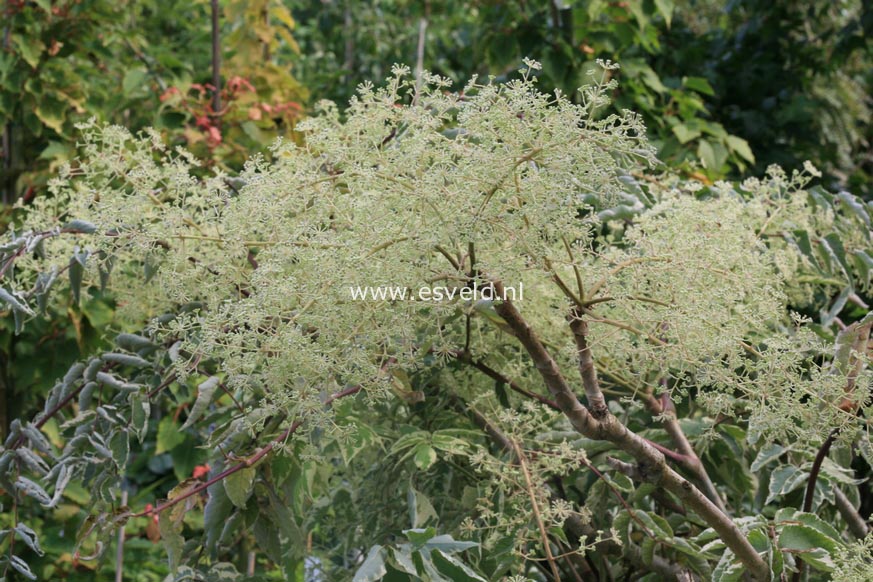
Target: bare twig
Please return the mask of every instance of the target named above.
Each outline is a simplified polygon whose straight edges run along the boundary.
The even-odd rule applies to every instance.
[[[551,551],[550,541],[540,511],[532,481],[530,474],[527,468],[525,457],[521,449],[515,441],[511,440],[510,442],[514,450],[525,481],[526,488],[531,502],[531,506],[535,520],[541,536],[544,550],[552,573],[556,581],[562,580],[554,557]]]

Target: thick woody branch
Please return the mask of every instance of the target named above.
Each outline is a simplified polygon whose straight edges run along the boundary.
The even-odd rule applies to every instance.
[[[665,430],[671,438],[681,456],[676,459],[680,466],[697,478],[704,492],[719,508],[724,513],[728,513],[723,501],[700,460],[683,431],[677,419],[675,407],[669,395],[664,394],[660,400],[651,394],[647,394],[645,398],[647,406],[653,415],[661,415],[662,420]]]
[[[506,321],[532,359],[546,386],[559,408],[579,433],[592,438],[599,438],[600,430],[599,423],[579,401],[562,374],[558,366],[534,332],[523,318],[511,301],[504,301],[495,307],[496,312]],[[506,297],[502,284],[498,281],[494,283],[496,296]]]
[[[870,530],[866,522],[845,494],[839,489],[835,487],[835,491],[836,505],[841,515],[846,522],[849,530],[855,538],[862,539],[866,537]]]
[[[506,451],[514,452],[517,458],[521,453],[516,443],[506,436],[483,415],[454,394],[449,394],[450,401],[456,409],[469,415],[475,424],[488,435],[499,446]],[[679,566],[668,561],[657,555],[651,557],[651,563],[647,564],[642,559],[642,554],[637,546],[634,555],[628,555],[628,548],[624,547],[624,554],[638,566],[666,576],[671,579],[684,580],[681,576],[686,572]],[[584,537],[589,540],[594,540],[597,536],[597,531],[589,524],[582,521],[578,515],[572,514],[565,520],[563,528],[570,538],[579,538]],[[592,464],[586,464],[587,468],[595,473],[599,479],[603,480],[634,519],[638,521],[633,510],[619,493]],[[597,542],[598,549],[611,553],[619,552],[622,548],[612,540],[608,538]],[[556,493],[552,493],[552,499],[566,499]],[[677,512],[684,513],[683,508],[676,508]],[[639,522],[642,528],[646,528],[645,524]],[[607,459],[610,464],[615,459]]]
[[[589,410],[583,407],[561,373],[558,365],[511,301],[506,300],[496,306],[496,311],[507,323],[532,359],[546,386],[563,413],[579,433],[593,439],[610,441],[637,460],[639,473],[649,482],[664,488],[672,493],[707,522],[734,553],[754,578],[761,580],[769,579],[770,568],[746,538],[743,533],[719,508],[691,483],[667,466],[665,456],[643,438],[631,431],[606,410],[606,414],[600,419],[595,418]],[[596,395],[600,391],[598,385],[585,386],[586,394]],[[497,296],[506,296],[500,283],[495,281],[494,285]],[[587,371],[582,380],[593,377]]]
[[[598,419],[604,418],[609,412],[604,396],[600,388],[595,369],[592,353],[587,341],[588,331],[588,322],[574,309],[570,317],[570,326],[577,348],[579,369],[583,382],[583,386],[585,390],[589,408],[593,416]]]

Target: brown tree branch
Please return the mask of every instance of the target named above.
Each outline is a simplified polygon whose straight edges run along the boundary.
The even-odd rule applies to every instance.
[[[841,515],[846,522],[849,530],[856,539],[864,539],[868,534],[870,529],[861,515],[848,498],[839,488],[834,487],[836,505]]]
[[[569,323],[577,348],[579,369],[585,391],[589,409],[594,417],[599,420],[608,415],[609,411],[603,394],[600,388],[595,369],[592,353],[587,341],[588,331],[588,323],[575,308],[569,318]]]
[[[682,477],[667,465],[665,457],[644,439],[631,431],[607,410],[604,416],[598,419],[581,404],[560,371],[558,365],[511,301],[505,300],[496,306],[496,311],[507,323],[532,359],[550,393],[575,429],[581,434],[593,439],[610,441],[620,449],[637,459],[640,473],[646,481],[662,487],[671,492],[706,521],[734,553],[753,577],[763,581],[769,579],[770,568],[746,538],[742,531],[711,501],[690,482]],[[598,384],[585,385],[586,394],[592,395],[597,403],[602,396]],[[505,298],[502,283],[494,281],[496,296]],[[589,381],[597,375],[586,374],[583,378]]]
[[[723,513],[728,514],[726,507],[697,454],[688,440],[677,419],[676,410],[671,398],[665,393],[660,400],[650,393],[645,396],[646,404],[654,416],[660,415],[665,429],[681,455],[676,459],[683,468],[696,477],[707,497],[716,504]]]
[[[297,420],[272,441],[250,456],[245,458],[211,478],[181,495],[156,506],[151,509],[128,515],[127,517],[141,517],[149,515],[156,515],[205,490],[212,485],[243,469],[251,467],[256,464],[298,429],[303,424],[303,420]],[[358,385],[333,394],[325,401],[324,405],[328,406],[338,399],[355,394],[361,390],[362,386]]]

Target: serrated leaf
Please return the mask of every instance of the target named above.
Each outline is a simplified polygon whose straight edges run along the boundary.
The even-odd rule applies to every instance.
[[[834,564],[831,555],[843,544],[838,544],[828,536],[813,528],[805,525],[786,525],[780,529],[779,546],[783,551],[792,553],[817,570],[828,572],[833,570]]]
[[[256,474],[255,468],[251,467],[247,467],[229,475],[223,480],[226,493],[228,497],[235,506],[239,508],[244,509],[248,500],[252,493]]]
[[[744,139],[734,135],[729,135],[725,138],[727,144],[731,151],[732,151],[748,162],[754,164],[755,162],[755,157],[753,152],[747,141]]]
[[[692,129],[684,124],[678,124],[672,127],[672,131],[679,141],[683,145],[701,136],[701,131],[698,129]]]

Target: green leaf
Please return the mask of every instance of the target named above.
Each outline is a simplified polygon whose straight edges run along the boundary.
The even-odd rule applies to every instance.
[[[672,126],[672,131],[679,141],[683,145],[701,136],[701,131],[698,129],[692,129],[682,123]]]
[[[38,536],[36,532],[25,524],[23,523],[18,523],[14,529],[17,538],[21,540],[33,551],[39,556],[43,556],[45,553],[40,545]]]
[[[197,391],[197,397],[185,422],[180,429],[183,430],[194,424],[204,413],[211,402],[215,391],[218,387],[220,383],[219,377],[211,376],[199,385]]]
[[[31,316],[36,315],[26,304],[4,288],[0,287],[0,299],[10,305],[10,306],[14,311],[23,313]]]
[[[873,272],[873,258],[863,250],[856,250],[851,254],[853,255],[855,264],[865,284],[869,283],[871,272]]]
[[[369,551],[367,557],[364,562],[354,575],[353,582],[374,582],[383,578],[387,572],[384,560],[384,552],[382,546],[378,545],[374,545]]]
[[[747,141],[744,139],[734,135],[728,135],[725,139],[730,150],[738,155],[748,162],[751,163],[755,163],[755,157]]]
[[[75,219],[67,223],[63,228],[65,232],[89,234],[96,232],[97,228],[95,224],[83,220]]]
[[[831,555],[839,547],[835,540],[815,529],[806,525],[785,525],[781,530],[779,537],[779,547],[784,551],[795,555],[817,570],[828,572],[833,570],[834,564]]]
[[[127,354],[110,352],[102,354],[101,358],[104,362],[117,364],[122,366],[141,367],[147,367],[151,366],[151,363],[138,356]]]
[[[478,575],[466,565],[453,556],[446,555],[436,549],[432,551],[430,556],[437,570],[453,582],[486,582],[485,579]]]
[[[700,93],[712,96],[715,92],[707,79],[702,77],[686,77],[684,81],[684,86],[687,88]]]
[[[436,463],[437,459],[436,451],[429,445],[425,444],[419,444],[415,449],[413,460],[415,465],[421,470],[427,470]]]
[[[657,544],[653,538],[646,536],[642,541],[640,546],[642,562],[647,566],[651,566],[654,556],[654,552]]]
[[[18,52],[25,61],[30,67],[35,69],[39,63],[40,57],[45,50],[45,44],[38,38],[30,35],[26,36],[19,34],[12,34],[11,39]]]
[[[51,499],[45,490],[40,485],[25,477],[19,475],[16,480],[14,486],[17,489],[24,494],[34,498],[42,505],[48,505],[51,503]]]
[[[204,509],[204,524],[203,528],[206,535],[205,551],[210,555],[214,554],[226,521],[231,514],[234,506],[226,493],[224,485],[220,482],[212,484],[208,489],[208,500]],[[215,468],[216,471],[220,469]]]
[[[438,516],[433,506],[430,501],[425,495],[418,491],[410,484],[407,493],[407,500],[411,524],[413,529],[424,527],[439,520]]]
[[[807,231],[803,230],[794,230],[790,239],[790,240],[810,262],[815,268],[820,268],[819,263],[813,251],[811,240]]]
[[[147,431],[149,418],[151,409],[151,405],[146,394],[137,391],[130,393],[129,400],[131,407],[131,423],[134,431],[138,438],[141,443]]]
[[[184,543],[184,539],[181,533],[182,528],[180,523],[175,523],[171,518],[171,512],[165,511],[160,513],[158,523],[161,536],[161,540],[167,553],[171,573],[175,572],[180,565]]]
[[[655,0],[655,5],[659,13],[663,16],[668,29],[671,27],[672,17],[673,12],[674,8],[674,0]]]
[[[846,258],[844,246],[839,236],[835,232],[827,235],[819,242],[825,251],[829,253],[830,257],[834,259],[841,267],[844,275],[848,278],[850,277],[848,263],[846,262]]]
[[[157,433],[155,455],[170,451],[185,441],[185,435],[176,424],[171,416],[166,416],[159,421]]]
[[[125,75],[122,82],[122,90],[125,95],[129,95],[134,92],[139,88],[142,88],[147,75],[146,71],[139,69],[129,69]]]
[[[422,547],[437,534],[434,527],[428,527],[424,529],[418,528],[407,529],[402,532],[413,545],[416,549]]]
[[[742,562],[736,559],[732,551],[726,549],[712,573],[712,582],[736,582],[741,579],[745,571]]]
[[[127,463],[130,451],[129,436],[127,430],[118,430],[109,438],[109,447],[112,454],[112,458],[119,470],[123,470]]]
[[[840,191],[837,196],[837,199],[841,202],[869,229],[871,226],[871,218],[868,209],[861,199],[845,191]]]
[[[711,143],[706,140],[700,140],[698,145],[697,154],[705,168],[711,170],[719,170],[716,158],[716,153]]]
[[[810,527],[831,538],[838,546],[843,544],[840,533],[831,525],[812,513],[798,511],[792,508],[781,508],[776,514],[774,521],[778,524],[785,522],[800,522],[800,524]],[[832,551],[837,547],[835,546],[829,549]]]
[[[275,563],[281,563],[282,559],[282,546],[278,530],[275,525],[269,517],[262,514],[257,519],[252,529],[258,546],[266,555],[269,559]]]
[[[68,107],[63,103],[50,98],[41,97],[39,103],[33,110],[34,114],[38,117],[41,122],[59,134],[63,134],[64,130],[64,124]]]
[[[48,146],[40,152],[39,159],[47,160],[68,161],[74,157],[75,153],[71,147],[59,141],[50,141]]]
[[[444,553],[451,554],[477,547],[479,544],[475,542],[461,541],[456,541],[450,535],[444,534],[430,538],[424,546],[427,550],[437,549]]]
[[[802,484],[805,478],[808,474],[794,466],[783,465],[773,471],[770,478],[769,489],[769,494],[765,503],[769,503],[781,495],[791,492]]]
[[[754,472],[757,472],[764,466],[770,462],[777,459],[790,449],[775,443],[761,449],[752,464],[750,469]]]
[[[244,509],[248,500],[252,493],[256,471],[254,467],[247,467],[229,475],[223,480],[226,493],[228,497],[235,506]]]
[[[37,576],[32,572],[28,564],[18,557],[13,555],[9,557],[9,564],[18,572],[30,580],[37,580]]]
[[[671,527],[667,521],[662,517],[653,513],[642,511],[637,511],[636,515],[657,538],[663,540],[671,540],[673,537],[673,532]]]

